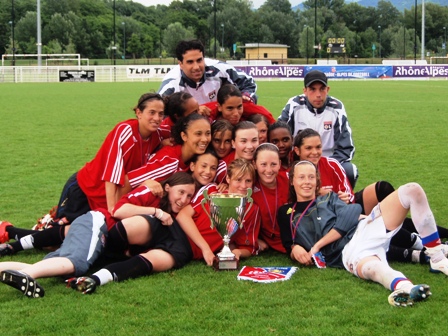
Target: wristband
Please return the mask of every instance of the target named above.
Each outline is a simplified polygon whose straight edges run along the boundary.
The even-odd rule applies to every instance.
[[[156,218],[160,220],[162,219],[163,215],[163,211],[160,209],[155,209],[157,210],[155,211],[160,210],[160,216],[157,216],[156,214]]]

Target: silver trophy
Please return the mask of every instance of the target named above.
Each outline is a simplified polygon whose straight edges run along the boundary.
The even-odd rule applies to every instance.
[[[207,190],[203,191],[204,198],[201,203],[203,209],[210,219],[211,224],[211,228],[216,227],[218,231],[223,237],[224,246],[221,252],[217,254],[217,257],[214,262],[214,266],[216,270],[234,270],[238,269],[238,260],[229,248],[230,239],[239,228],[243,228],[244,218],[252,206],[253,202],[251,197],[252,193],[252,189],[247,189],[247,195],[232,193],[214,193],[209,196]],[[209,210],[208,212],[205,206],[207,202],[209,205]],[[249,206],[246,211],[246,204],[249,203]]]

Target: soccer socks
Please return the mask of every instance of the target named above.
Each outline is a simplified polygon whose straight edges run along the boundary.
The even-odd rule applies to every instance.
[[[375,191],[378,202],[380,202],[395,190],[394,188],[389,182],[385,181],[377,181],[375,185]]]
[[[388,261],[392,261],[412,263],[419,263],[424,264],[428,262],[425,252],[422,250],[417,250],[407,249],[391,245],[390,245],[386,255]]]
[[[114,281],[118,282],[133,278],[137,278],[143,276],[148,275],[153,271],[153,266],[151,262],[143,257],[139,255],[131,258],[125,261],[111,264],[107,266],[103,269],[95,273],[92,277],[95,276],[99,279],[100,285],[102,285],[113,280]]]
[[[6,229],[6,231],[11,239],[19,240],[21,238],[27,235],[33,234],[37,232],[34,230],[18,228],[14,226],[8,226]]]
[[[65,237],[65,226],[57,226],[41,231],[33,231],[33,234],[25,236],[21,238],[17,241],[10,244],[14,251],[17,252],[24,250],[36,248],[41,248],[61,245]]]
[[[422,240],[423,245],[430,248],[438,245],[441,243],[433,214],[429,206],[426,195],[421,186],[415,183],[409,183],[398,188],[398,196],[403,208],[411,210],[411,216],[414,224]]]
[[[126,228],[125,230],[124,226],[121,221],[119,221],[110,229],[108,233],[107,244],[107,249],[113,252],[117,253],[121,253],[129,249],[129,245],[127,235]]]
[[[389,290],[393,291],[398,289],[409,290],[414,286],[402,273],[397,271],[393,269],[386,263],[379,260],[372,260],[365,263],[362,267],[361,272],[364,279],[373,281],[379,283]]]

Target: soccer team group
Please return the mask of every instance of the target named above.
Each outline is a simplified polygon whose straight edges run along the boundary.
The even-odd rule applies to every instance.
[[[417,183],[408,183],[396,189],[387,181],[377,181],[354,193],[358,172],[352,161],[355,149],[343,102],[328,95],[329,87],[325,73],[315,70],[305,74],[303,94],[291,97],[277,121],[264,106],[257,105],[256,84],[252,78],[225,63],[204,58],[204,47],[199,40],[179,41],[176,52],[179,64],[165,76],[158,93],[143,93],[134,108],[135,118],[118,123],[108,135],[94,158],[69,178],[63,189],[58,205],[31,230],[17,227],[6,221],[0,222],[0,257],[11,256],[27,249],[60,246],[34,265],[11,261],[0,262],[0,281],[21,291],[26,297],[41,298],[46,293],[36,279],[44,277],[64,276],[69,287],[84,293],[93,293],[98,286],[182,267],[192,260],[203,260],[211,267],[223,245],[223,239],[203,208],[204,193],[233,193],[244,195],[252,188],[253,205],[246,213],[242,226],[231,236],[230,249],[238,259],[251,257],[270,249],[287,255],[294,261],[305,266],[314,266],[316,254],[323,254],[327,266],[344,268],[359,278],[377,282],[391,291],[387,301],[394,306],[410,306],[431,296],[430,287],[425,284],[413,284],[405,275],[389,266],[388,261],[428,263],[430,271],[448,274],[448,245],[441,244],[441,238],[448,238],[448,230],[436,224],[423,189]],[[89,268],[103,255],[113,256],[114,261],[88,276]]]

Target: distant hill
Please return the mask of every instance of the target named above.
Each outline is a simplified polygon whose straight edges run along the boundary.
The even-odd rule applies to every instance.
[[[403,11],[403,9],[410,9],[414,6],[415,2],[415,0],[391,0],[393,1],[389,1],[400,11]],[[360,5],[366,7],[377,7],[378,3],[378,0],[345,0],[346,3],[355,2],[356,2]],[[425,4],[429,2],[441,5],[442,6],[448,6],[448,0],[425,0]],[[299,10],[297,9],[303,10],[303,4],[300,4],[291,8],[294,10]],[[423,0],[417,0],[417,6],[421,5],[422,1]]]

